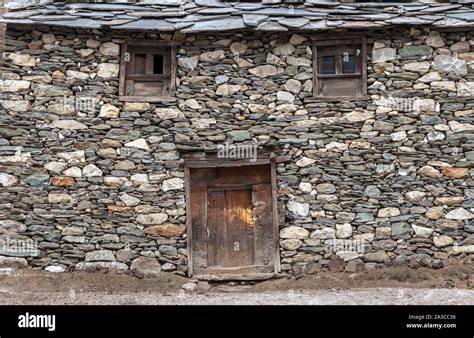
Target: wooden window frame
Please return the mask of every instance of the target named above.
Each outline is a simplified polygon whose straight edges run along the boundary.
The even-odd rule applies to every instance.
[[[152,42],[147,40],[145,41],[127,41],[122,44],[121,53],[119,84],[119,100],[133,102],[151,102],[174,101],[177,99],[173,96],[176,90],[177,64],[177,43],[173,41],[162,41]],[[131,74],[127,67],[128,62],[133,62],[136,52],[130,52],[138,49],[144,50],[144,54],[148,54],[165,49],[169,49],[169,58],[165,56],[163,68],[164,74],[155,74],[151,75],[143,74]],[[139,80],[144,82],[151,81],[159,81],[162,80],[169,80],[169,95],[126,95],[126,80]],[[127,52],[130,60],[126,62]],[[168,66],[166,60],[168,60]]]
[[[317,101],[343,101],[364,100],[368,100],[367,91],[367,39],[365,35],[361,34],[352,34],[339,34],[333,38],[325,36],[312,36],[312,50],[313,54],[312,58],[313,76],[313,93],[312,97],[305,100],[306,102]],[[320,74],[320,66],[318,62],[318,47],[320,51],[323,47],[329,47],[334,46],[334,49],[344,48],[344,46],[355,44],[360,45],[361,47],[361,54],[360,63],[356,62],[356,73],[350,74],[352,73],[344,74],[340,73],[332,74]],[[325,96],[319,93],[319,79],[338,78],[344,79],[356,77],[361,79],[362,87],[360,95]],[[336,58],[336,69],[342,69],[342,65],[339,65]]]

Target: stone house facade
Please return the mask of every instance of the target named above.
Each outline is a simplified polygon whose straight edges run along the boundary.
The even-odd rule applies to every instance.
[[[4,59],[1,70],[0,145],[0,229],[4,242],[34,240],[35,252],[3,250],[3,260],[15,259],[40,270],[59,271],[110,269],[145,275],[165,271],[207,279],[265,279],[278,274],[312,274],[323,270],[354,271],[394,265],[441,267],[447,259],[471,259],[474,252],[474,14],[473,1],[388,4],[303,1],[266,1],[246,3],[216,1],[167,1],[133,3],[9,3],[2,21],[7,24]]]

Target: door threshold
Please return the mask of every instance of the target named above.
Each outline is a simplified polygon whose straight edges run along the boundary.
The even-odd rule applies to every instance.
[[[275,273],[249,273],[241,274],[223,273],[221,274],[202,274],[194,275],[191,277],[199,280],[212,281],[243,281],[262,280],[266,280],[276,277]]]

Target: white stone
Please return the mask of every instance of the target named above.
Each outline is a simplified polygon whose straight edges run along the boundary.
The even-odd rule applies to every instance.
[[[119,64],[103,63],[102,63],[98,65],[97,70],[97,76],[101,78],[114,78],[118,77],[119,71]]]
[[[182,57],[178,58],[178,66],[189,69],[190,70],[194,70],[197,66],[199,61],[199,57],[198,56],[194,56],[192,57]]]
[[[304,239],[309,237],[309,231],[301,227],[293,226],[289,226],[280,230],[280,238],[285,239]]]
[[[130,177],[132,184],[137,185],[147,184],[149,183],[149,179],[148,174],[134,174]]]
[[[280,101],[290,102],[290,103],[294,102],[295,98],[294,95],[288,92],[284,91],[278,91],[277,94],[277,100]]]
[[[441,81],[442,78],[441,77],[438,72],[431,72],[424,75],[416,80],[419,82],[426,83],[430,83],[436,81]]]
[[[166,192],[172,190],[178,190],[183,189],[184,185],[184,181],[182,179],[178,178],[173,178],[163,181],[162,188],[163,191]]]
[[[407,193],[406,193],[405,197],[411,202],[417,202],[421,201],[425,198],[427,194],[425,192],[419,191],[411,191]]]
[[[198,129],[206,129],[210,127],[211,125],[216,124],[216,119],[214,118],[192,118],[191,121],[193,126]]]
[[[343,223],[345,224],[336,224],[336,238],[343,239],[350,238],[352,235],[352,228],[351,224],[347,223]]]
[[[300,167],[305,167],[313,164],[317,161],[316,160],[306,157],[304,157],[302,158],[296,162],[296,165]]]
[[[67,162],[70,163],[85,162],[85,154],[84,150],[80,150],[76,151],[59,153],[58,152],[58,156]]]
[[[52,128],[57,128],[69,130],[79,130],[88,129],[87,125],[84,124],[75,120],[55,120],[48,126]]]
[[[245,54],[248,48],[246,44],[245,43],[237,42],[232,42],[229,47],[230,51],[234,54],[240,55],[241,54]]]
[[[448,124],[451,130],[452,131],[456,133],[461,132],[469,132],[474,131],[474,124],[464,123],[460,123],[456,121],[449,121]]]
[[[434,81],[430,83],[431,90],[450,91],[455,92],[456,90],[456,83],[453,81]]]
[[[211,51],[203,53],[199,56],[199,60],[202,62],[213,63],[218,62],[224,59],[225,57],[225,52],[222,50],[213,50],[215,51]]]
[[[280,56],[281,55],[289,55],[293,53],[296,49],[292,44],[288,43],[289,44],[280,45],[273,49],[273,54]]]
[[[468,70],[467,69],[467,63],[463,60],[447,55],[436,55],[434,58],[434,63],[438,70],[445,73],[458,75],[462,76],[467,75]]]
[[[0,185],[2,185],[4,187],[9,187],[13,186],[18,182],[17,178],[13,175],[5,173],[0,173]]]
[[[413,62],[405,64],[402,65],[402,69],[412,72],[425,73],[429,71],[430,67],[430,62],[425,61],[423,62]]]
[[[140,224],[147,225],[158,225],[163,223],[167,221],[169,216],[165,213],[152,213],[150,214],[141,214],[136,217],[136,222]]]
[[[348,149],[348,145],[344,143],[338,142],[331,142],[324,147],[329,151],[333,151],[340,152],[344,151]]]
[[[433,239],[434,246],[440,248],[446,247],[452,245],[454,241],[451,237],[443,235],[439,235],[441,236],[434,236]]]
[[[29,89],[31,84],[31,82],[30,81],[16,80],[1,80],[0,78],[0,92],[17,92]]]
[[[287,207],[288,209],[294,216],[299,217],[307,217],[309,214],[309,205],[308,203],[304,203],[293,201],[288,201],[287,203]]]
[[[336,234],[335,229],[327,227],[324,228],[319,230],[315,230],[311,233],[310,238],[315,239],[334,239],[336,238]]]
[[[453,255],[458,255],[463,253],[470,254],[474,253],[474,245],[465,245],[463,246],[453,246],[450,253]]]
[[[373,63],[377,63],[384,62],[396,59],[396,49],[392,48],[383,48],[379,49],[373,49],[372,54],[372,61]]]
[[[197,284],[192,282],[188,282],[190,283],[186,283],[182,285],[182,289],[187,292],[192,292],[196,290],[197,288]]]
[[[337,254],[336,255],[345,261],[345,262],[359,258],[361,254],[360,254],[356,251],[339,251],[335,253]]]
[[[82,172],[80,168],[76,167],[71,167],[64,171],[63,172],[64,175],[69,177],[73,177],[77,178],[82,177]]]
[[[447,219],[458,220],[467,220],[474,219],[474,214],[461,207],[458,208],[453,210],[446,214],[445,218]]]
[[[294,94],[298,94],[301,90],[301,82],[297,80],[291,79],[290,79],[283,85],[283,89]],[[294,96],[293,99],[294,101]]]
[[[313,62],[309,59],[302,57],[287,56],[285,60],[286,63],[291,66],[296,66],[311,67],[312,63]]]
[[[412,227],[415,233],[415,236],[421,238],[430,238],[433,233],[434,233],[434,229],[432,229],[415,225],[412,225]]]
[[[22,54],[13,53],[9,54],[8,59],[10,59],[13,64],[21,66],[31,67],[35,67],[36,65],[36,58],[27,54]]]
[[[457,91],[458,95],[463,96],[474,96],[474,82],[459,82],[455,85],[457,86]]]
[[[126,143],[125,146],[128,147],[136,148],[141,149],[146,151],[150,151],[150,149],[145,139],[142,138]]]
[[[433,31],[428,35],[428,36],[425,41],[425,44],[432,47],[437,48],[443,47],[445,44],[443,38],[441,37],[439,32]]]
[[[344,117],[347,121],[352,122],[361,122],[374,118],[375,114],[373,111],[352,111],[354,112],[346,113],[345,112]]]
[[[89,79],[89,74],[82,72],[70,70],[69,69],[66,73],[68,79],[73,79],[82,80],[84,81]]]
[[[300,182],[299,186],[299,190],[304,193],[311,193],[312,189],[312,184],[307,182]]]
[[[249,73],[255,76],[262,78],[273,76],[277,75],[278,71],[276,67],[272,65],[263,65],[253,68],[249,69]]]
[[[101,106],[99,117],[108,118],[117,118],[119,115],[119,108],[111,104],[108,103]]]
[[[106,176],[102,178],[105,185],[116,188],[120,188],[125,185],[128,185],[128,179],[125,177],[118,177],[110,176]]]
[[[240,91],[242,87],[239,85],[237,85],[223,84],[219,86],[216,91],[216,95],[223,96],[229,96],[234,94]]]
[[[378,213],[378,217],[386,218],[391,217],[399,216],[400,215],[400,211],[398,208],[392,207],[387,207],[385,208],[379,209]]]
[[[59,162],[53,161],[45,164],[44,168],[48,170],[49,171],[56,173],[61,173],[67,166],[67,164],[63,162]]]
[[[120,200],[127,206],[134,206],[138,205],[141,201],[141,200],[137,198],[126,193],[123,194],[119,196]]]
[[[307,41],[307,38],[297,34],[293,34],[290,39],[289,42],[290,44],[295,45],[300,45],[306,41]]]
[[[100,45],[99,50],[100,53],[105,56],[119,56],[120,52],[120,47],[118,44],[111,42],[105,42]]]
[[[54,273],[60,273],[65,272],[65,268],[61,266],[57,266],[51,265],[53,266],[47,266],[45,269],[46,271]]]
[[[54,44],[56,40],[56,38],[54,34],[52,34],[46,33],[48,34],[43,34],[42,33],[41,38],[44,44]]]
[[[190,108],[190,109],[197,110],[201,109],[204,107],[195,99],[191,98],[184,101],[184,105]]]
[[[293,251],[293,250],[297,250],[302,245],[302,241],[299,239],[285,239],[280,242],[280,245],[283,249]]]
[[[98,167],[93,164],[89,164],[83,168],[83,175],[87,177],[99,177],[103,175],[103,172]]]
[[[400,132],[395,132],[390,134],[392,141],[401,141],[406,139],[407,137],[407,135],[405,131],[398,131]]]
[[[184,116],[180,109],[176,108],[172,107],[174,108],[156,108],[154,112],[155,112],[160,119],[172,119],[183,118]]]

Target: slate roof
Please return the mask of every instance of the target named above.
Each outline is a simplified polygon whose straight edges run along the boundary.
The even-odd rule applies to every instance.
[[[36,0],[36,4],[24,0],[18,1],[7,4],[8,11],[3,16],[3,22],[21,24],[40,24],[84,28],[103,28],[168,32],[179,31],[186,33],[199,32],[219,32],[237,30],[251,30],[276,32],[293,31],[324,31],[338,28],[357,29],[373,29],[391,26],[410,25],[429,25],[435,27],[474,27],[474,0],[459,0],[455,3],[399,3],[353,3],[323,2],[319,0],[307,0],[302,4],[290,4],[280,0],[264,0],[260,3],[249,3],[227,2],[219,0],[188,0],[138,1],[132,4],[124,3],[76,3],[52,2],[45,0]]]

